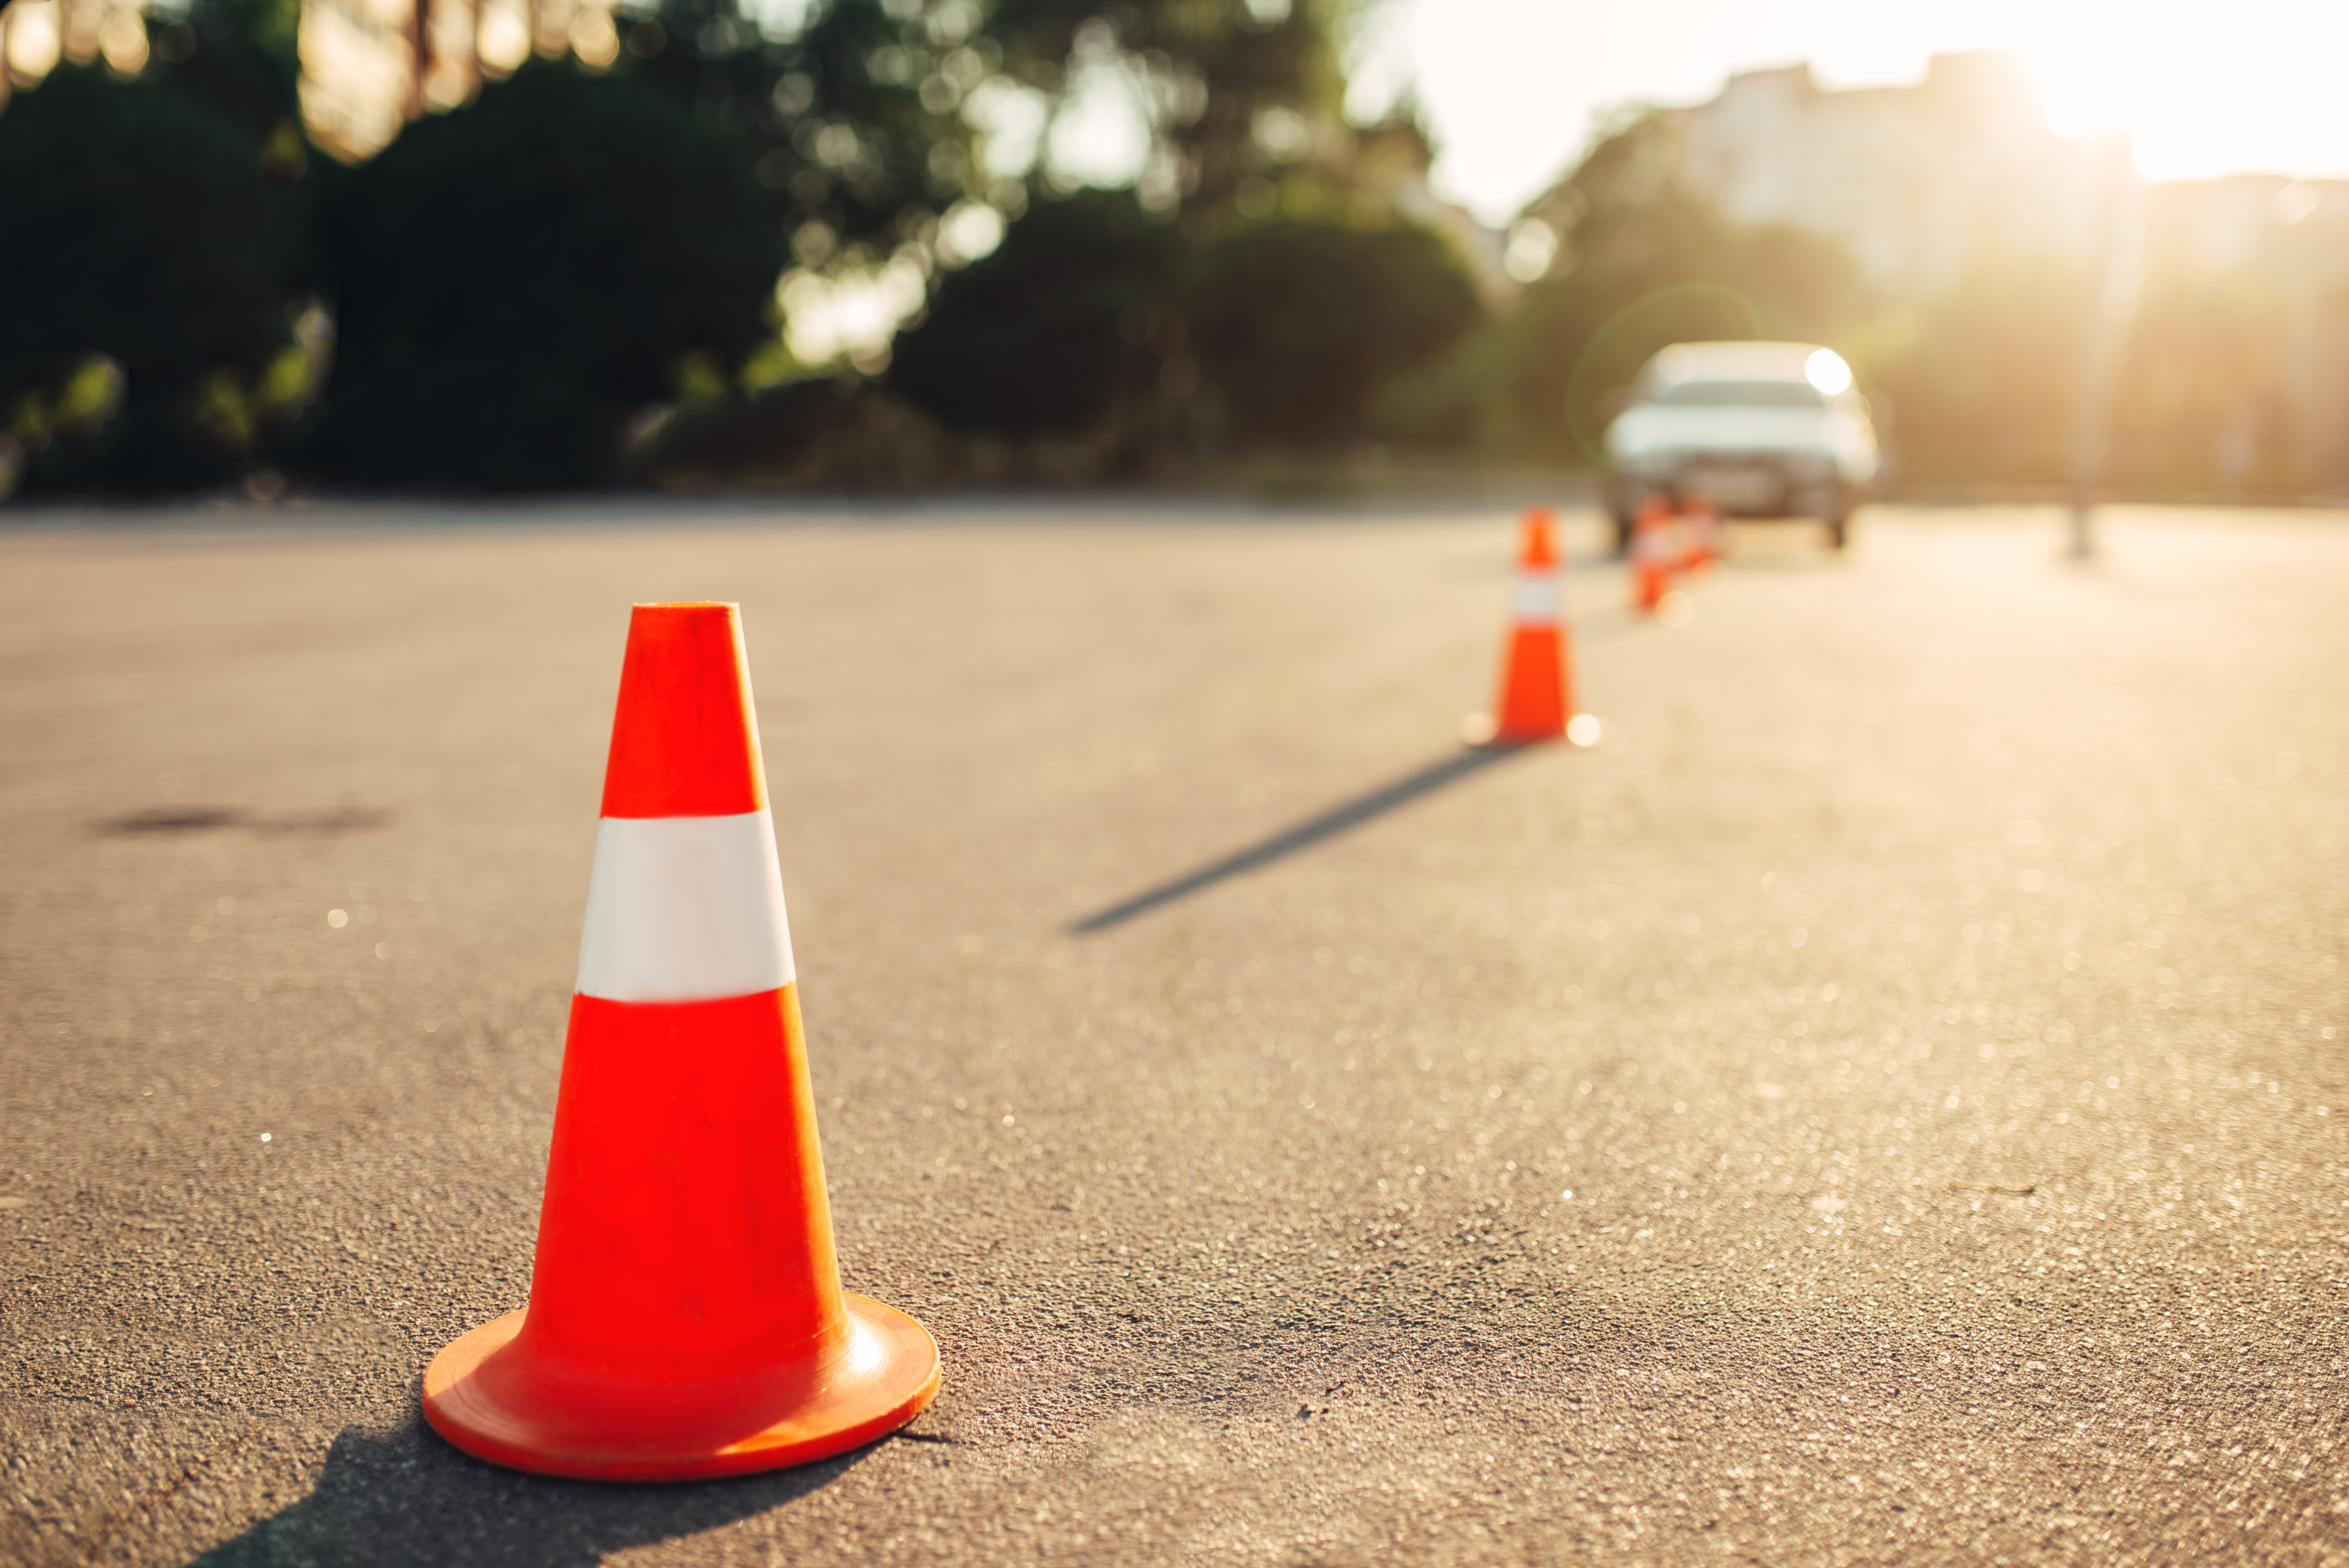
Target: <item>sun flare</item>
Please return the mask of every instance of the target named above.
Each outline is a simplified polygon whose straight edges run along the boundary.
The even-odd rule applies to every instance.
[[[2130,136],[2140,172],[2151,179],[2208,178],[2233,172],[2349,173],[2349,119],[2337,111],[2337,89],[2326,83],[2349,48],[2349,8],[2299,0],[2255,0],[2235,6],[2130,4],[2126,0],[2073,0],[2021,21],[2006,43],[2029,62],[2041,85],[2052,124],[2066,135],[2116,129]]]
[[[1373,10],[1360,46],[1352,108],[1361,115],[1408,86],[1424,108],[1441,149],[1437,181],[1491,222],[1501,222],[1574,161],[1599,116],[1630,102],[1694,104],[1711,98],[1734,71],[1807,61],[1828,88],[1918,81],[1933,54],[1982,49],[2013,51],[2030,66],[2054,129],[2069,136],[2116,129],[2130,136],[2137,171],[2149,180],[2199,179],[2250,170],[2310,176],[2349,174],[2349,116],[2338,110],[2337,63],[2349,57],[2349,6],[2333,0],[2241,0],[2230,6],[2167,0],[1928,0],[1888,7],[1874,0],[1792,0],[1764,7],[1722,0],[1662,0],[1594,21],[1591,12],[1546,0],[1397,0]]]

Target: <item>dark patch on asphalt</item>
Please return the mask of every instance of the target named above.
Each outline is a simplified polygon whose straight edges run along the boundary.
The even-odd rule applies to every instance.
[[[347,806],[311,811],[263,812],[234,806],[170,806],[151,808],[98,821],[96,830],[106,836],[144,836],[198,832],[241,828],[266,834],[316,833],[331,834],[375,830],[388,826],[393,818],[389,810]]]

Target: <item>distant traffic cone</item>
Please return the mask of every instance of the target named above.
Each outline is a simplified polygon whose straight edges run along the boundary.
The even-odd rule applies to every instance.
[[[1490,740],[1495,745],[1516,745],[1549,739],[1565,733],[1572,713],[1568,635],[1563,616],[1551,514],[1546,508],[1529,508],[1523,518],[1518,571],[1514,595],[1513,624]]]
[[[736,606],[686,603],[636,606],[624,664],[527,1309],[481,1326],[441,1350],[424,1375],[423,1413],[442,1437],[476,1457],[532,1471],[603,1480],[680,1480],[770,1469],[839,1454],[896,1429],[930,1403],[941,1378],[935,1343],[913,1318],[840,1289],[774,841]]]
[[[1681,511],[1682,531],[1681,570],[1686,573],[1709,566],[1721,560],[1719,511],[1708,497],[1697,493],[1687,498]]]
[[[1640,611],[1651,614],[1657,611],[1668,587],[1671,563],[1671,551],[1669,536],[1673,514],[1661,494],[1651,494],[1640,508],[1636,517],[1630,552],[1630,562],[1634,603]]]

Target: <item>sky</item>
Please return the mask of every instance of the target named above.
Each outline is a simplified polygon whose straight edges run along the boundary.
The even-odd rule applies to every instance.
[[[1587,142],[1596,113],[1630,101],[1702,102],[1735,70],[1809,61],[1826,88],[1917,81],[1932,53],[1993,46],[2021,53],[2035,74],[2054,128],[2066,135],[2116,129],[2131,135],[2138,172],[2149,180],[2196,179],[2239,171],[2349,176],[2349,0],[1369,0],[1354,61],[1350,111],[1364,119],[1407,84],[1414,88],[1440,147],[1434,185],[1488,222],[1502,222],[1572,164]]]

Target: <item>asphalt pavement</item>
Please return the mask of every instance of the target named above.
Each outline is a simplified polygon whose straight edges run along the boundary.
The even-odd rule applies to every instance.
[[[2349,1007],[2343,1005],[2349,861],[2349,513],[2117,509],[2097,563],[2065,563],[2053,511],[1875,509],[1839,558],[1802,529],[1744,528],[1673,627],[1632,617],[1591,515],[1568,519],[1577,680],[1599,745],[1464,753],[1461,719],[1489,701],[1510,588],[1506,510],[995,502],[864,509],[604,502],[467,510],[348,506],[8,514],[0,562],[0,1562],[181,1564],[2176,1563],[2349,1563]],[[845,1282],[925,1321],[946,1360],[940,1399],[902,1436],[804,1470],[688,1486],[589,1485],[506,1473],[454,1452],[419,1420],[419,1376],[441,1344],[523,1302],[628,603],[689,596],[743,603]]]

